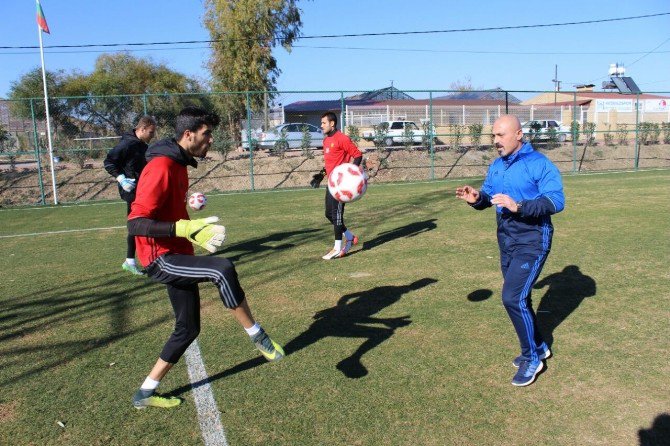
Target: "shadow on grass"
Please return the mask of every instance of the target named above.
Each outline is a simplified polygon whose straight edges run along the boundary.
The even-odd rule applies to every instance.
[[[121,272],[101,276],[95,281],[88,279],[71,282],[51,289],[38,292],[38,296],[34,298],[34,293],[11,298],[0,306],[4,318],[0,321],[0,340],[5,346],[14,341],[15,346],[0,349],[0,355],[5,373],[0,386],[11,384],[69,362],[96,349],[107,347],[110,343],[141,332],[172,319],[172,314],[156,318],[136,328],[128,329],[129,314],[132,306],[137,304],[133,299],[145,295],[149,287],[157,286],[148,280],[129,277],[125,280],[120,280]],[[105,321],[102,326],[91,327],[91,321]],[[9,365],[19,365],[16,373]]]
[[[323,231],[318,229],[303,229],[305,230],[288,231],[273,234],[243,241],[233,244],[227,246],[225,250],[213,255],[222,255],[234,262],[238,262],[241,258],[256,254],[269,254],[295,247],[298,243],[289,241],[293,238],[301,244],[305,244],[318,235],[321,236]],[[280,241],[282,244],[272,245]],[[229,255],[228,253],[236,253],[236,254]]]
[[[640,429],[638,432],[639,442],[639,446],[670,446],[670,414],[664,413],[656,417],[651,427],[647,429]]]
[[[424,278],[404,286],[381,286],[364,291],[341,296],[336,306],[319,311],[313,317],[314,321],[309,328],[284,346],[285,354],[289,356],[327,337],[361,338],[365,339],[358,349],[350,356],[341,360],[336,366],[348,378],[361,378],[369,373],[361,361],[362,356],[392,336],[396,329],[410,324],[409,316],[390,318],[376,318],[371,316],[397,302],[405,294],[437,282],[434,278]],[[206,379],[173,390],[170,394],[177,396],[191,389],[256,367],[267,361],[261,357],[256,357],[214,375]],[[371,326],[366,324],[378,324],[382,327]]]
[[[559,272],[551,274],[535,284],[534,289],[548,288],[541,300],[537,309],[537,316],[538,326],[548,346],[553,346],[553,331],[576,310],[583,300],[596,294],[596,282],[590,276],[584,275],[576,265],[569,265]]]
[[[369,250],[388,242],[399,238],[408,237],[412,237],[425,232],[435,229],[437,226],[435,222],[436,218],[423,221],[415,222],[384,232],[372,239],[364,242],[362,250]]]
[[[488,299],[493,295],[493,291],[489,289],[480,289],[472,292],[468,294],[467,299],[472,302],[480,302]]]

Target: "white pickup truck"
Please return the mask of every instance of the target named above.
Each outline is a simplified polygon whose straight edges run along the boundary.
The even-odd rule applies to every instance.
[[[406,129],[411,132],[412,140],[413,143],[421,143],[425,133],[414,121],[384,121],[379,125],[387,124],[387,129],[386,134],[384,137],[384,144],[387,146],[391,146],[395,143],[403,143],[406,141],[407,137]],[[362,139],[369,141],[373,141],[375,137],[375,129],[362,132]]]

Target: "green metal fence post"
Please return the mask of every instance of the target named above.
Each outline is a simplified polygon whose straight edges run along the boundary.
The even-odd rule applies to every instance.
[[[572,129],[572,134],[573,156],[573,165],[572,172],[575,173],[577,168],[576,162],[577,152],[577,128],[574,124],[577,122],[576,117],[577,110],[576,109],[576,90],[573,94],[573,99],[572,122],[573,122]]]
[[[145,92],[143,95],[143,110],[145,117],[148,113],[147,100],[147,96]]]
[[[435,162],[434,149],[433,116],[433,97],[432,90],[429,94],[429,131],[430,163],[430,179],[435,181],[435,171],[434,160]]]
[[[37,126],[34,108],[34,104],[33,99],[30,99],[31,115],[33,126],[33,133],[35,150],[35,154],[37,163],[38,173],[38,179],[40,188],[41,204],[44,205],[46,204],[44,189],[42,173],[41,159],[40,156],[39,143],[37,135]]]
[[[252,142],[253,143],[251,136],[251,109],[250,92],[247,91],[246,94],[247,122],[247,139],[250,156],[249,158],[250,162],[250,181],[251,191],[255,190],[254,183],[253,153],[254,149]]]
[[[346,126],[346,118],[345,107],[344,96],[344,92],[340,92],[341,94],[340,102],[341,112],[341,129],[344,133],[344,130]]]
[[[639,92],[636,96],[636,105],[635,109],[636,113],[635,120],[635,146],[634,165],[634,169],[638,171],[639,163],[639,153],[640,149],[639,144],[639,111],[640,105]]]
[[[505,114],[509,114],[509,95],[508,91],[505,91]]]

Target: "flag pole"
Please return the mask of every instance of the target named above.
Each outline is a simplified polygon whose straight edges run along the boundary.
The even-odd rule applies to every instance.
[[[38,23],[38,27],[37,25],[39,40],[43,82],[46,116],[47,134],[49,155],[51,176],[52,176],[52,184],[54,199],[54,204],[58,204],[54,164],[50,118],[48,98],[48,93],[44,58],[43,47],[42,30]]]

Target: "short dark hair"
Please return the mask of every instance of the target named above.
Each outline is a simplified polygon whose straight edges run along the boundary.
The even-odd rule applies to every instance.
[[[330,111],[322,114],[321,118],[325,118],[329,121],[334,123],[336,127],[338,122],[337,116],[334,112],[330,112]]]
[[[137,124],[136,129],[144,128],[157,125],[156,119],[153,117],[149,115],[144,115],[139,119]]]
[[[194,132],[200,129],[204,125],[208,125],[214,127],[218,126],[220,119],[216,113],[210,112],[198,107],[192,106],[188,106],[181,110],[175,120],[175,133],[176,139],[180,139],[186,130]]]

